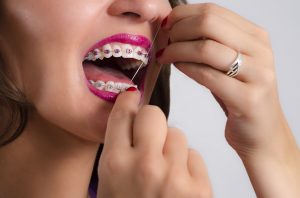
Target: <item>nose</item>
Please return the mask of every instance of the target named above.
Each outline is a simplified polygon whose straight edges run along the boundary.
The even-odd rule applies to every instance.
[[[170,12],[171,8],[168,0],[114,0],[110,6],[108,10],[108,11],[110,15],[128,17],[133,19],[139,22],[143,22],[145,21],[152,22],[157,20],[161,20]]]

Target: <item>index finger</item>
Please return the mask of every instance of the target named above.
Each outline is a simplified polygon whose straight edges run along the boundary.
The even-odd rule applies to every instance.
[[[208,12],[213,13],[229,21],[244,31],[255,36],[257,35],[261,28],[257,25],[237,14],[226,8],[225,8],[213,3],[201,3],[197,4],[192,4],[180,5],[176,7],[172,10],[164,27],[166,29],[170,29],[175,24],[179,21],[185,18],[190,17],[201,14],[207,14]]]
[[[132,131],[134,119],[139,107],[140,95],[139,91],[131,92],[127,91],[120,94],[117,99],[112,110],[108,119],[107,127],[106,131],[104,144],[106,148],[113,149],[119,148],[122,149],[126,148],[131,147],[132,143]]]

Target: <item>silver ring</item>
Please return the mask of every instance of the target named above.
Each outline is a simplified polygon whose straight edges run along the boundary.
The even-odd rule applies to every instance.
[[[241,53],[238,52],[237,57],[231,65],[229,71],[227,72],[227,76],[232,77],[236,77],[238,75],[240,68],[242,64],[242,57]]]

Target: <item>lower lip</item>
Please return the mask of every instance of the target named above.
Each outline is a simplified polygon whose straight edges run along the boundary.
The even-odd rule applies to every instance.
[[[96,89],[93,85],[92,86],[88,80],[86,80],[86,83],[90,91],[95,95],[104,100],[108,102],[114,103],[116,100],[119,94],[105,91],[100,90]],[[139,90],[141,93],[141,97],[143,96],[144,84],[144,82],[141,86],[140,90]]]

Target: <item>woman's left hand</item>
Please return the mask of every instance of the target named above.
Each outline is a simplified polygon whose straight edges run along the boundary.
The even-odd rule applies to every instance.
[[[229,10],[214,4],[208,3],[203,4],[181,5],[173,9],[164,24],[163,31],[169,31],[170,39],[169,44],[164,50],[160,50],[157,54],[157,61],[162,64],[168,64],[173,63],[181,71],[200,84],[208,88],[213,94],[225,112],[228,118],[225,133],[228,142],[237,152],[244,161],[261,158],[266,159],[271,158],[291,164],[295,161],[299,162],[299,151],[282,112],[280,105],[277,89],[272,51],[268,35],[265,30]],[[242,63],[238,75],[234,78],[226,75],[237,56],[238,52],[242,55]]]

